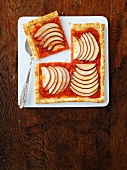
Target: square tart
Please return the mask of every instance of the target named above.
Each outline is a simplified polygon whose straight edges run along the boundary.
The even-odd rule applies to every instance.
[[[24,31],[27,37],[28,42],[30,46],[32,53],[32,54],[35,58],[37,60],[53,54],[57,53],[61,51],[66,50],[69,48],[68,45],[59,17],[57,11],[53,12],[44,16],[40,17],[25,24],[23,24]]]

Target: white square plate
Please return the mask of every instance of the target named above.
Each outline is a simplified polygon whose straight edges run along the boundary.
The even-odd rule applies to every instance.
[[[104,40],[105,38],[105,58],[106,56],[105,65],[105,84],[104,82],[105,90],[105,102],[103,103],[83,102],[66,102],[62,103],[42,104],[35,104],[34,101],[34,86],[35,82],[34,73],[35,64],[37,63],[46,62],[70,62],[71,57],[70,52],[70,50],[63,51],[57,54],[52,55],[54,56],[49,56],[45,58],[41,59],[37,61],[33,61],[33,64],[30,76],[29,86],[28,88],[27,101],[25,107],[102,107],[106,106],[109,102],[109,70],[108,41],[108,22],[106,18],[102,16],[62,16],[60,17],[61,23],[62,25],[69,44],[70,46],[70,34],[71,24],[76,23],[84,23],[97,22],[105,24],[105,29],[104,31],[105,35]],[[29,66],[30,60],[29,55],[25,50],[25,46],[26,36],[23,29],[22,25],[28,22],[33,19],[38,18],[36,17],[20,17],[18,21],[18,101],[20,97],[20,96],[27,74],[27,73]]]

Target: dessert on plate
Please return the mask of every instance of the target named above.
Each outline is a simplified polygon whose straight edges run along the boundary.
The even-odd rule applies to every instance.
[[[59,62],[37,63],[35,67],[35,103],[43,103],[66,102],[104,102],[104,85],[105,67],[104,44],[104,24],[98,23],[86,23],[82,24],[72,24],[70,32],[70,39],[71,45],[70,49],[71,53],[71,63],[63,62]],[[57,12],[56,11],[46,15],[38,18],[27,23],[23,25],[26,36],[27,34],[28,41],[32,51],[33,56],[38,59],[51,55],[59,52],[68,49],[68,43]]]

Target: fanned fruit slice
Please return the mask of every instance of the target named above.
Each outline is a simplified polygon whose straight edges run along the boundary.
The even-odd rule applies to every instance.
[[[100,37],[99,32],[100,32],[102,28],[100,27],[103,25],[99,24],[95,24],[97,28],[92,28],[92,25],[94,26],[94,24],[73,24],[72,26],[71,33],[72,40],[71,44],[72,56],[72,60],[78,60],[89,61],[93,61],[97,59],[99,53],[99,49],[101,49],[100,44]]]
[[[69,73],[67,69],[61,66],[50,66],[46,67],[42,67],[42,87],[46,90],[44,91],[48,91],[48,93],[52,95],[55,94],[59,94],[59,93],[64,91],[67,87],[70,81],[70,77]]]
[[[66,50],[69,48],[67,40],[60,21],[57,11],[54,12],[38,18],[29,22],[28,23],[23,25],[26,34],[28,37],[28,33],[30,36],[27,38],[29,39],[29,43],[31,47],[32,52],[35,57],[35,59],[39,59],[50,55],[53,54],[57,53],[61,51]]]
[[[98,75],[97,71],[96,64],[77,64],[75,69],[75,73],[74,71],[71,81],[70,87],[72,91],[76,94],[80,96],[91,96],[97,92],[98,90],[99,84]]]

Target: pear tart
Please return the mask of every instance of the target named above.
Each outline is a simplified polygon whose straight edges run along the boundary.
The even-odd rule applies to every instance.
[[[74,24],[72,25],[71,34],[71,52],[72,60],[78,60],[89,61],[93,61],[97,59],[98,58],[103,58],[104,48],[104,24],[94,23],[88,23],[86,24]]]
[[[37,59],[43,58],[49,55],[54,54],[67,49],[69,48],[68,45],[63,29],[59,18],[58,15],[57,11],[54,12],[38,18],[27,23],[28,24],[23,24],[24,31],[27,37],[29,45],[30,45],[32,52],[32,53],[36,60]]]
[[[81,61],[79,62],[76,61],[69,63],[56,62],[52,63],[42,63],[36,64],[35,79],[35,102],[38,103],[44,103],[61,102],[74,101],[79,102],[77,101],[84,102],[103,102],[104,100],[103,92],[103,88],[101,85],[99,68],[97,63],[93,63],[83,64],[85,63]]]
[[[85,24],[73,24],[71,30],[71,63],[60,62],[37,63],[35,67],[35,103],[43,103],[66,102],[104,102],[104,73],[105,68],[104,51],[104,24],[96,23],[89,23]],[[37,59],[43,58],[49,55],[51,55],[67,49],[69,48],[60,20],[56,11],[31,21],[26,24],[23,24],[24,30],[28,40],[33,56]]]

